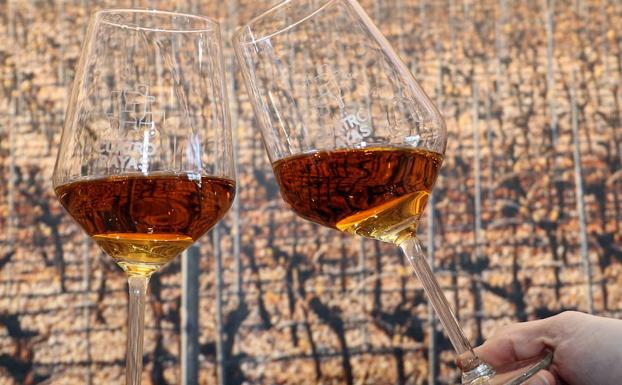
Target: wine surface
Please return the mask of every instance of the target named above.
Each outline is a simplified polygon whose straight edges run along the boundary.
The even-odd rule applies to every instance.
[[[211,228],[230,209],[235,193],[235,182],[224,178],[204,176],[194,181],[184,174],[159,174],[134,174],[96,179],[82,179],[57,187],[55,191],[61,203],[69,213],[85,230],[89,236],[129,274],[149,275],[174,258]]]
[[[442,155],[430,151],[392,147],[373,147],[360,149],[345,149],[301,154],[281,159],[272,164],[284,200],[300,216],[316,223],[346,232],[397,244],[414,235],[419,217],[425,206],[442,162]]]

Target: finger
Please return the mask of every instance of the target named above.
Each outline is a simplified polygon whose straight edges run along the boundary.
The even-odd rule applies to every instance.
[[[551,319],[540,320],[522,323],[509,326],[502,329],[494,336],[479,347],[473,350],[484,361],[495,367],[535,357],[547,348],[553,348],[554,335],[550,335],[555,328],[550,325]]]
[[[548,371],[546,370],[542,370],[535,375],[524,384],[527,385],[558,385],[558,384],[554,375]]]

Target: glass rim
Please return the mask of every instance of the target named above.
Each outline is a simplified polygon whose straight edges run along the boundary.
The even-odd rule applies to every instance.
[[[290,23],[279,29],[265,34],[258,38],[247,41],[242,41],[241,38],[245,30],[251,31],[251,26],[271,14],[295,0],[285,0],[280,2],[258,15],[254,17],[248,22],[236,29],[233,35],[234,42],[241,45],[246,45],[255,44],[287,31],[308,20],[322,11],[332,3],[339,0],[326,0],[315,9],[295,22]]]
[[[212,32],[219,29],[219,24],[215,19],[205,16],[178,12],[144,9],[116,8],[97,10],[94,14],[94,18],[99,22],[116,27],[154,32],[183,33],[189,33]],[[106,20],[106,15],[112,15],[114,14],[138,14],[155,15],[171,17],[183,17],[192,20],[200,21],[206,23],[205,28],[174,29],[176,28],[155,28],[132,24],[128,24],[121,22]]]

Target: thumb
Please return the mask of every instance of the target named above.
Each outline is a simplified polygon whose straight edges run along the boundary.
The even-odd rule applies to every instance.
[[[482,345],[474,349],[474,352],[484,361],[495,367],[532,358],[538,355],[547,348],[554,350],[556,344],[553,325],[554,319],[547,319],[509,325],[501,329],[491,338]]]

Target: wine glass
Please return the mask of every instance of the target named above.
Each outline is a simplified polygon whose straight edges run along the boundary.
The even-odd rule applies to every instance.
[[[170,12],[134,10],[104,10],[95,13],[90,21],[70,97],[53,177],[53,185],[58,199],[70,215],[103,250],[127,273],[129,285],[129,305],[126,380],[127,385],[137,385],[141,382],[145,292],[151,275],[182,252],[220,220],[231,206],[236,188],[219,25],[209,18]]]
[[[289,0],[278,4],[236,31],[233,40],[234,47],[283,199],[298,215],[316,223],[348,233],[392,243],[401,248],[421,282],[458,355],[463,384],[519,384],[550,363],[550,355],[504,368],[492,368],[474,354],[428,264],[416,235],[417,225],[443,161],[447,136],[444,122],[439,112],[389,44],[355,0]]]

